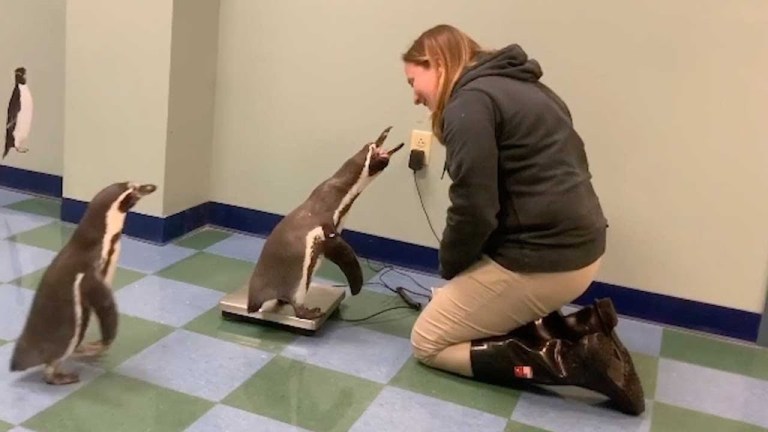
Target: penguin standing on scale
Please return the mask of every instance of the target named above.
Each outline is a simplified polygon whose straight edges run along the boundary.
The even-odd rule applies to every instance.
[[[29,150],[21,145],[28,139],[30,130],[33,112],[33,101],[31,93],[27,84],[26,70],[23,66],[14,70],[15,82],[8,105],[5,138],[5,146],[3,154],[3,159],[7,156],[11,149],[15,149],[20,153],[25,153]]]
[[[404,142],[388,151],[381,148],[390,131],[391,126],[383,131],[376,141],[366,144],[350,158],[329,178],[316,187],[302,204],[282,219],[267,238],[249,283],[247,312],[251,313],[272,308],[264,302],[275,300],[279,303],[290,303],[299,319],[317,319],[324,313],[317,308],[308,309],[304,303],[312,278],[323,257],[327,257],[343,271],[353,296],[359,293],[363,284],[362,270],[353,250],[340,236],[344,219],[352,205],[364,188],[388,166],[391,156],[403,147]]]
[[[116,337],[118,321],[118,313],[111,288],[120,252],[120,241],[127,214],[142,198],[156,191],[156,186],[150,184],[142,185],[127,182],[112,184],[99,192],[89,204],[83,217],[71,238],[55,257],[44,273],[36,293],[25,325],[16,343],[10,364],[10,371],[21,371],[44,364],[44,381],[54,386],[79,382],[79,374],[62,372],[61,368],[62,362],[71,356],[96,356],[107,350]],[[95,312],[100,324],[101,340],[81,345],[89,320],[91,311]]]

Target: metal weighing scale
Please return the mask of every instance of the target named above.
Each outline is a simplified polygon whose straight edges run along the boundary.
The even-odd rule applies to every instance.
[[[338,287],[312,282],[305,299],[305,306],[309,308],[319,307],[326,314],[314,320],[302,319],[295,316],[292,306],[288,304],[273,307],[269,312],[266,306],[261,310],[248,315],[247,311],[248,285],[244,286],[240,289],[223,297],[219,303],[222,315],[226,319],[245,321],[282,329],[310,336],[315,334],[324,323],[337,309],[346,295],[346,288]],[[271,301],[264,305],[277,302]]]

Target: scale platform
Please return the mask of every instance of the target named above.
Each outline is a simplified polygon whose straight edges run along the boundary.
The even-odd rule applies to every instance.
[[[220,300],[219,304],[222,316],[227,319],[245,321],[278,328],[305,335],[314,335],[324,323],[336,310],[346,296],[346,288],[315,283],[311,283],[305,301],[306,307],[311,308],[318,307],[326,314],[314,320],[302,319],[295,316],[291,305],[285,304],[273,307],[271,311],[258,311],[251,314],[247,313],[248,286],[247,285],[227,295]],[[271,301],[267,304],[275,303]]]

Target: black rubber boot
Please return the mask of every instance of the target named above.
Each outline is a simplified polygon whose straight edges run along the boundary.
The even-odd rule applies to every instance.
[[[621,356],[627,363],[626,373],[629,375],[625,378],[627,382],[640,382],[632,361],[631,355],[616,333],[615,328],[618,323],[618,317],[612,301],[608,298],[604,298],[595,301],[594,303],[564,317],[559,311],[546,317],[536,325],[550,330],[538,330],[538,334],[559,338],[565,338],[572,341],[577,341],[585,336],[599,332],[610,338]]]
[[[607,396],[621,412],[633,415],[640,415],[645,409],[644,393],[629,353],[614,342],[615,334],[607,335],[602,331],[592,332],[575,340],[542,336],[550,333],[542,319],[534,327],[543,330],[539,332],[516,333],[473,341],[470,354],[473,374],[476,379],[493,384],[508,385],[522,384],[571,385],[586,388]]]
[[[568,315],[564,315],[559,311],[553,312],[546,316],[513,330],[510,335],[528,338],[535,337],[545,339],[564,339],[576,341],[589,334],[601,332],[610,337],[618,323],[618,318],[614,307],[610,299],[606,298],[598,300],[594,303]]]

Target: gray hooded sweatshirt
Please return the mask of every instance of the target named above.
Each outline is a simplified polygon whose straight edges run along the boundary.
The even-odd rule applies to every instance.
[[[445,107],[442,142],[446,149],[446,169],[452,181],[449,191],[450,205],[439,252],[441,277],[450,279],[476,262],[484,254],[509,270],[524,272],[554,272],[578,269],[593,262],[605,252],[607,222],[592,184],[583,142],[574,129],[570,113],[563,101],[539,80],[542,75],[541,67],[517,45],[511,45],[492,54],[486,54],[458,79]]]

